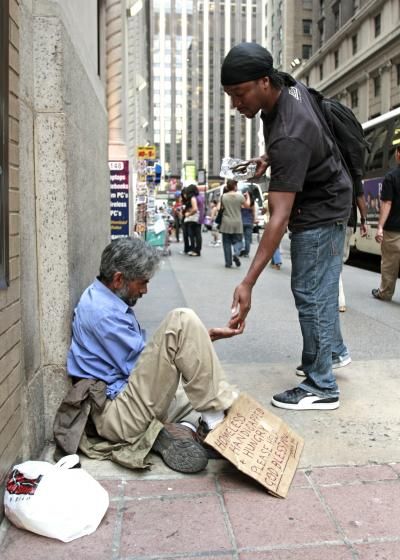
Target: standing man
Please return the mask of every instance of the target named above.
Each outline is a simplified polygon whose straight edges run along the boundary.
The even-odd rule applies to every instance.
[[[266,49],[255,43],[242,43],[232,48],[225,58],[221,69],[221,79],[224,90],[231,98],[233,107],[247,118],[253,118],[261,111],[266,149],[266,154],[257,159],[256,176],[260,176],[271,166],[269,193],[270,220],[266,226],[255,256],[245,277],[235,290],[230,324],[233,328],[241,325],[250,310],[252,289],[278,246],[287,228],[291,231],[292,288],[303,337],[302,366],[306,378],[299,386],[276,395],[272,399],[272,404],[280,408],[302,410],[324,409],[329,410],[339,408],[339,390],[332,368],[332,362],[348,361],[349,354],[341,336],[338,306],[338,289],[346,225],[349,217],[352,199],[352,183],[342,165],[339,151],[327,124],[306,87],[289,76],[274,69],[272,56]]]
[[[224,209],[220,230],[222,234],[222,241],[226,268],[232,268],[232,259],[237,268],[241,266],[241,262],[239,258],[240,252],[242,248],[243,224],[242,220],[241,207],[248,208],[250,205],[248,192],[244,195],[237,191],[237,181],[228,178],[220,203]]]
[[[395,151],[395,158],[397,163],[397,167],[386,174],[383,182],[381,194],[381,205],[377,230],[375,238],[378,243],[381,243],[381,251],[382,255],[381,266],[381,280],[380,289],[372,289],[372,295],[377,299],[390,301],[394,293],[400,265],[400,145],[397,145]]]

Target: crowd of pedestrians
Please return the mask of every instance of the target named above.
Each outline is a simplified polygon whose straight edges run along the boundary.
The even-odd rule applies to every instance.
[[[222,188],[222,193],[219,200],[211,200],[206,208],[205,196],[201,193],[196,185],[192,184],[182,189],[169,210],[169,220],[171,225],[170,240],[181,241],[181,233],[183,240],[183,248],[179,253],[192,257],[200,257],[203,240],[202,231],[210,231],[211,239],[209,243],[210,247],[222,247],[225,267],[230,269],[234,263],[237,268],[241,266],[240,257],[249,258],[254,233],[258,227],[257,223],[258,205],[252,192],[248,188],[239,193],[237,181],[233,180],[228,180]],[[279,269],[281,264],[280,250],[276,250],[277,260],[274,266]],[[219,224],[217,217],[222,208],[222,218]]]

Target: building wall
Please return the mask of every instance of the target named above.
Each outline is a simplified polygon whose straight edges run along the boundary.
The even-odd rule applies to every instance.
[[[149,6],[148,2],[144,2],[143,7],[138,13],[128,19],[127,23],[128,31],[128,77],[129,81],[128,92],[128,154],[130,159],[135,159],[137,147],[152,142],[153,138],[152,126],[150,114],[150,81],[149,77],[150,61],[149,30]]]
[[[20,201],[19,164],[20,160],[19,147],[19,134],[20,116],[18,100],[20,66],[19,55],[19,31],[20,21],[19,8],[17,0],[10,0],[9,5],[9,117],[8,121],[9,125],[9,163],[8,167],[9,187],[9,286],[5,289],[0,290],[0,491],[3,487],[6,474],[10,466],[21,454],[23,435],[22,411],[23,389],[21,370],[21,331],[20,274],[21,263],[20,244]],[[2,516],[2,512],[0,508],[0,521]]]
[[[10,0],[11,25],[10,90],[10,289],[0,292],[0,348],[8,349],[2,361],[0,352],[0,410],[0,485],[4,480],[5,472],[19,459],[38,458],[47,440],[51,440],[54,414],[67,389],[66,356],[69,345],[73,310],[83,290],[97,274],[100,254],[110,237],[110,202],[108,160],[108,124],[104,84],[98,72],[101,65],[92,51],[97,30],[97,0],[65,3],[49,0]],[[18,33],[20,38],[18,60]]]
[[[315,53],[309,61],[305,61],[295,72],[297,79],[308,81],[310,85],[320,90],[327,96],[336,97],[352,108],[362,122],[399,106],[400,100],[398,76],[398,64],[400,64],[400,53],[398,47],[400,36],[400,4],[398,0],[363,0],[358,3],[358,7],[353,13],[346,2],[325,1],[323,14],[321,14],[319,0],[314,0],[313,19],[314,47]],[[343,7],[340,13],[340,30],[335,32],[333,9],[339,5]],[[319,25],[323,19],[325,34],[321,45]],[[376,35],[376,17],[380,17],[380,33]],[[337,62],[335,66],[335,51]]]

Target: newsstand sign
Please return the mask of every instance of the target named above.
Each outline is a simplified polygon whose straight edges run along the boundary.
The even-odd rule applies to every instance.
[[[110,207],[111,229],[111,239],[129,236],[129,160],[123,160],[121,161],[109,161],[110,177],[110,189],[111,203]]]

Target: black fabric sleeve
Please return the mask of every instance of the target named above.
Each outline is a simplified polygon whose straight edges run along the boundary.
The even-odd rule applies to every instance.
[[[393,179],[391,174],[387,174],[389,175],[386,175],[383,182],[382,189],[380,197],[382,201],[392,201],[393,199]]]
[[[298,192],[302,191],[304,182],[311,158],[311,151],[310,147],[299,139],[293,138],[280,138],[272,143],[268,149],[268,156],[271,166],[271,178],[269,188],[270,191]]]

